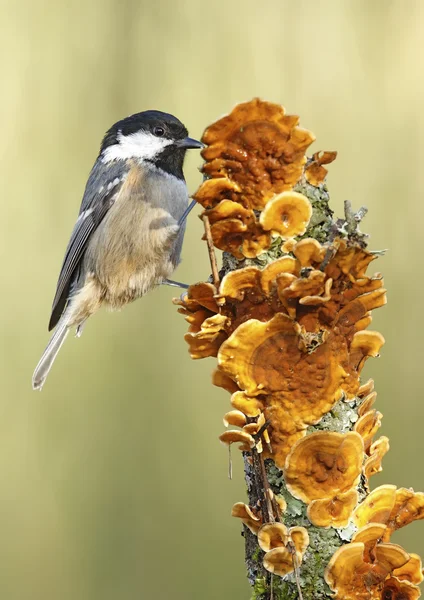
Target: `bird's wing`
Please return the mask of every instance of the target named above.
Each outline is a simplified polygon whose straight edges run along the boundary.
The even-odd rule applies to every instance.
[[[66,251],[58,281],[49,324],[49,330],[53,329],[59,321],[68,300],[70,287],[88,244],[90,238],[99,225],[114,202],[128,171],[127,165],[122,161],[116,161],[107,164],[97,161],[91,172],[87,183],[78,218],[71,235]]]

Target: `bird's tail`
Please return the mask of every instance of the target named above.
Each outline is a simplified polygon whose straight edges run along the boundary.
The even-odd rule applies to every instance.
[[[34,390],[41,390],[48,375],[55,359],[61,347],[64,342],[69,331],[69,323],[71,314],[68,308],[61,318],[43,354],[35,369],[32,380],[32,386]]]

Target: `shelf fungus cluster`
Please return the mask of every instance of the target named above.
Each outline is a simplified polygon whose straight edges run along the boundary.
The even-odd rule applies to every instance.
[[[357,228],[366,208],[354,213],[346,201],[344,218],[333,220],[326,183],[327,165],[335,159],[336,152],[317,152],[307,159],[306,151],[315,138],[312,133],[299,127],[299,117],[286,114],[282,106],[256,100],[242,104],[204,131],[204,181],[194,197],[203,208],[201,218],[211,226],[205,228],[208,244],[224,251],[222,269],[207,282],[193,284],[176,304],[190,326],[185,336],[192,359],[216,357],[217,363],[212,382],[230,393],[231,410],[224,415],[225,430],[219,439],[230,448],[234,443],[243,454],[249,501],[235,504],[231,513],[245,524],[246,562],[255,598],[283,597],[402,600],[418,598],[422,572],[420,559],[389,540],[392,532],[412,521],[424,518],[424,495],[385,484],[370,493],[369,479],[381,470],[382,460],[389,447],[386,436],[376,437],[383,416],[374,406],[376,398],[372,380],[361,384],[361,373],[367,359],[378,356],[385,339],[379,332],[371,330],[372,312],[387,302],[381,273],[368,274],[369,265],[380,255],[367,249],[367,237]]]

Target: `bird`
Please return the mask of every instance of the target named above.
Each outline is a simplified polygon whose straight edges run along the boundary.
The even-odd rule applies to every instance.
[[[32,385],[34,390],[41,390],[55,359],[71,328],[75,327],[77,337],[81,335],[86,320],[103,305],[116,310],[144,295],[154,287],[162,283],[180,285],[168,279],[179,263],[188,212],[195,203],[188,204],[189,197],[183,173],[184,160],[187,149],[201,149],[204,145],[199,141],[189,137],[186,127],[173,115],[155,110],[147,110],[122,119],[109,128],[103,138],[98,156],[89,175],[83,196],[79,213],[68,244],[57,284],[48,329],[54,332],[33,374]]]

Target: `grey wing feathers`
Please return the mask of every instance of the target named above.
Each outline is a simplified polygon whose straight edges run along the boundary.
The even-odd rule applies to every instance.
[[[90,174],[81,205],[79,216],[71,236],[65,255],[58,281],[49,324],[49,330],[53,329],[59,321],[67,302],[71,285],[87,246],[90,237],[105,216],[114,201],[128,170],[125,164],[121,161],[105,164],[97,161]]]

